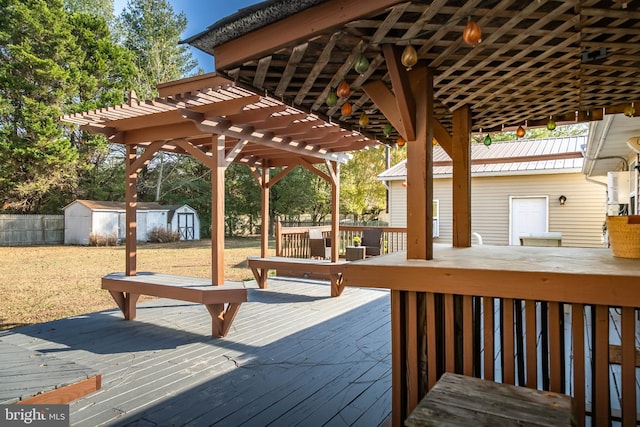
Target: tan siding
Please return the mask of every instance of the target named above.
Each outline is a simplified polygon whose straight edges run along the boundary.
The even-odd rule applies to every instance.
[[[390,217],[389,222],[389,227],[406,227],[406,220],[407,216],[406,211],[407,202],[406,193],[407,195],[406,188],[402,186],[402,181],[389,181],[389,196],[390,202],[389,213]]]
[[[480,234],[485,244],[507,245],[509,241],[509,196],[547,196],[549,200],[549,232],[563,232],[563,246],[588,247],[602,247],[602,226],[605,219],[606,200],[605,195],[605,187],[586,181],[583,175],[579,173],[561,174],[490,177],[473,177],[472,182],[472,231]],[[440,237],[434,241],[450,243],[452,239],[451,188],[451,178],[434,179],[434,199],[440,200]],[[406,189],[398,182],[393,193],[403,193],[404,197],[397,194],[391,199],[393,204],[401,203],[400,207],[391,205],[391,211],[401,215],[401,209],[406,209]],[[559,195],[564,195],[568,198],[565,206],[560,206],[558,201]]]

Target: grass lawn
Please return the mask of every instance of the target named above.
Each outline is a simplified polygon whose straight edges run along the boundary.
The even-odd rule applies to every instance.
[[[101,277],[111,272],[125,271],[125,246],[108,247],[55,246],[39,246],[35,247],[0,247],[0,330],[7,329],[117,307],[107,291],[100,289]],[[150,271],[169,274],[211,278],[211,243],[209,239],[196,242],[181,242],[166,244],[138,244],[137,257],[137,272]],[[259,237],[225,239],[225,280],[240,281],[254,279],[251,271],[246,265],[247,256],[260,256],[260,244]],[[275,251],[270,248],[270,255]]]

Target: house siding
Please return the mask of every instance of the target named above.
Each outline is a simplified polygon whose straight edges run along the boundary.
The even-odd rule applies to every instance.
[[[549,198],[549,232],[562,232],[562,245],[577,247],[603,247],[602,227],[605,220],[606,206],[606,187],[587,181],[581,173],[498,176],[482,176],[472,178],[472,231],[481,235],[484,244],[509,245],[510,196],[545,196]],[[452,178],[435,178],[434,183],[434,199],[439,200],[440,206],[440,237],[435,242],[450,243],[452,239]],[[406,188],[402,187],[402,181],[390,181],[390,226],[406,227]],[[567,198],[566,204],[562,207],[557,200],[561,194]]]

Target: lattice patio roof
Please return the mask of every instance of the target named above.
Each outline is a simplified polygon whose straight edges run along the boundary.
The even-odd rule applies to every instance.
[[[621,113],[629,103],[640,100],[640,0],[572,0],[568,1],[470,0],[400,1],[388,0],[313,0],[299,1],[271,0],[243,10],[215,24],[186,42],[214,55],[217,70],[239,84],[269,93],[303,109],[357,128],[360,114],[365,111],[370,116],[370,125],[362,131],[382,140],[385,118],[362,88],[378,80],[391,87],[382,48],[386,44],[397,45],[400,50],[408,43],[415,47],[422,62],[433,71],[436,103],[435,116],[447,129],[451,130],[451,112],[464,105],[472,107],[474,131],[510,130],[520,125],[542,126],[552,117],[558,123],[598,120],[608,113]],[[325,104],[326,97],[343,79],[351,84],[351,95],[332,108]],[[469,16],[482,28],[482,42],[474,46],[467,45],[461,37]],[[368,70],[361,75],[352,68],[360,52],[371,62]],[[347,101],[354,105],[351,116],[340,116],[341,104]],[[640,102],[634,111],[640,115]]]
[[[262,165],[267,161],[270,166],[283,166],[306,162],[314,164],[328,160],[342,162],[349,158],[348,152],[377,143],[359,133],[322,120],[315,115],[290,106],[275,98],[256,94],[214,74],[209,74],[158,85],[159,98],[149,101],[138,101],[133,94],[127,104],[63,116],[61,120],[80,125],[83,129],[105,134],[112,143],[135,144],[143,148],[154,144],[164,151],[199,156],[190,147],[196,146],[206,153],[211,148],[213,135],[225,136],[226,160],[253,165]]]

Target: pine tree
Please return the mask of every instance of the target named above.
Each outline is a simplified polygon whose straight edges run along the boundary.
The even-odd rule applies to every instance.
[[[157,95],[156,84],[187,77],[193,71],[197,64],[189,51],[187,46],[179,44],[181,33],[186,29],[187,21],[186,16],[182,13],[176,14],[167,0],[130,0],[118,19],[123,32],[124,44],[133,54],[136,67],[139,71],[134,89],[140,99],[152,99]]]
[[[68,139],[63,138],[58,122],[62,107],[74,91],[72,72],[76,57],[80,54],[71,34],[71,28],[60,0],[0,0],[0,60],[0,179],[0,192],[3,196],[3,208],[24,212],[38,212],[43,205],[46,194],[55,189],[69,189],[75,186],[75,169],[79,158]]]

